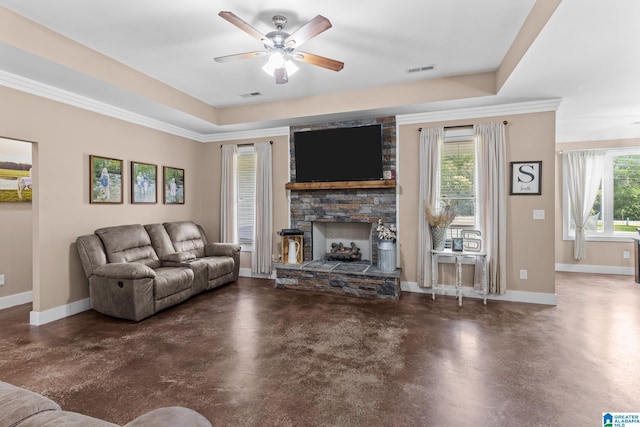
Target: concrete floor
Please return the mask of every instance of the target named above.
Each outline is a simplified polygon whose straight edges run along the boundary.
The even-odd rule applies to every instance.
[[[199,411],[216,426],[321,426],[601,426],[602,411],[640,412],[640,286],[629,276],[557,273],[557,307],[515,303],[465,299],[460,309],[453,297],[440,297],[434,302],[429,295],[403,292],[400,301],[375,301],[273,288],[273,281],[241,278],[237,283],[209,292],[138,323],[116,320],[91,311],[38,327],[28,326],[29,304],[0,311],[0,380],[45,394],[67,409],[122,424],[158,406],[183,405]]]

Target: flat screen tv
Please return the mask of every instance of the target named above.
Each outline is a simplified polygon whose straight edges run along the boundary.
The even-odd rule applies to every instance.
[[[383,179],[383,157],[382,124],[362,126],[294,132],[294,148],[296,176],[296,182],[358,181]]]

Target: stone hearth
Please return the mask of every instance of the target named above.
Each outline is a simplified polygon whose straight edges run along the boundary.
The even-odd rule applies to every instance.
[[[398,300],[401,292],[400,283],[400,269],[393,272],[382,272],[372,264],[354,262],[350,263],[317,260],[297,265],[280,265],[276,267],[277,275],[275,287],[280,288],[295,289],[300,290],[328,292],[341,295],[370,298]]]

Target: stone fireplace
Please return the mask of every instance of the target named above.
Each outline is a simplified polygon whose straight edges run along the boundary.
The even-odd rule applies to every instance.
[[[396,224],[396,189],[380,188],[378,189],[342,190],[325,190],[291,191],[291,227],[304,231],[303,252],[304,262],[319,258],[314,251],[314,244],[323,245],[316,240],[325,240],[318,231],[314,236],[313,225],[324,227],[336,227],[338,232],[344,227],[355,226],[369,229],[366,238],[363,231],[359,240],[370,239],[371,243],[366,245],[369,252],[368,258],[374,265],[377,261],[378,235],[372,231],[380,218],[386,224]],[[333,226],[328,224],[343,224]],[[335,229],[329,233],[337,232]]]
[[[400,294],[399,271],[387,273],[376,270],[378,237],[375,231],[379,219],[388,224],[396,224],[396,189],[394,180],[393,185],[386,187],[375,182],[371,187],[353,188],[347,186],[338,188],[290,189],[291,227],[303,231],[303,265],[283,265],[276,269],[276,287],[323,291],[365,297],[398,299]],[[383,170],[395,177],[396,151],[396,128],[395,117],[380,118],[291,128],[290,147],[291,164],[290,168],[291,182],[295,184],[295,132],[338,127],[369,125],[381,122],[383,134]],[[349,245],[355,243],[362,253],[362,263],[329,262],[324,260],[325,254],[330,251],[333,244]]]

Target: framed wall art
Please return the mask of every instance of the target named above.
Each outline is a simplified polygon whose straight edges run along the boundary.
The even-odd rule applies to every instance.
[[[136,162],[131,161],[131,173],[130,177],[131,183],[131,204],[153,204],[157,203],[157,165],[153,164]]]
[[[30,142],[0,137],[0,202],[32,202],[32,143]]]
[[[511,162],[511,178],[510,195],[541,195],[541,173],[542,161],[528,161],[526,162]]]
[[[461,238],[452,238],[452,251],[455,251],[462,252],[464,248],[463,247],[463,239]]]
[[[90,194],[90,203],[95,204],[119,204],[123,203],[123,160],[90,155],[90,178],[89,182]]]
[[[184,169],[165,166],[163,169],[163,178],[164,182],[163,189],[163,202],[166,204],[185,204],[184,190],[185,180],[184,174],[185,175]]]

